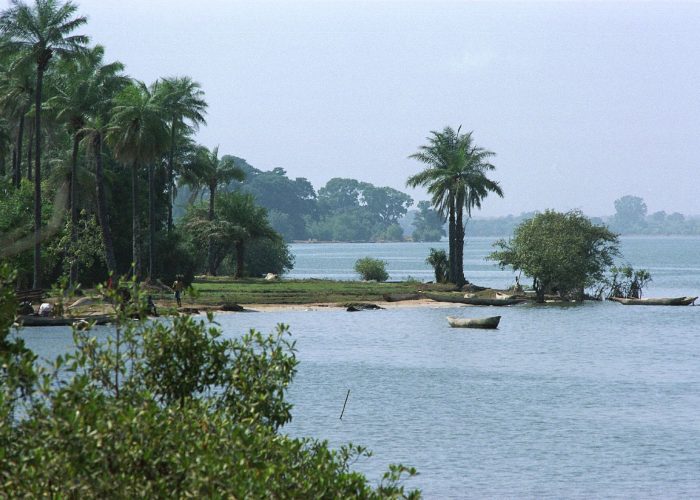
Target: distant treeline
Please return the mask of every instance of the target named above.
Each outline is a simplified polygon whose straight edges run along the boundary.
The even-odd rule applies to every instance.
[[[642,198],[635,196],[627,195],[615,201],[615,214],[610,216],[589,218],[595,224],[604,224],[617,233],[624,235],[700,235],[700,216],[687,216],[677,212],[668,214],[664,211],[659,211],[649,214]],[[516,216],[510,215],[504,217],[484,218],[477,218],[469,220],[467,227],[467,234],[473,236],[507,236],[512,234],[515,227],[521,222],[534,216],[536,212],[527,212]]]

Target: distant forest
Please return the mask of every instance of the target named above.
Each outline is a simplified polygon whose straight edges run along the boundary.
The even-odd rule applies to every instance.
[[[265,207],[272,227],[288,241],[439,241],[446,236],[446,221],[434,210],[429,202],[421,201],[416,204],[408,194],[389,187],[379,187],[359,180],[347,178],[333,178],[317,191],[305,177],[290,178],[282,167],[266,171],[255,168],[242,158],[230,156],[235,165],[246,173],[243,182],[233,181],[223,190],[231,192],[246,192],[252,194],[259,205]],[[700,235],[700,217],[690,217],[676,212],[668,214],[663,211],[649,213],[642,197],[627,195],[614,202],[615,214],[605,217],[590,217],[595,224],[605,224],[615,232],[626,235]],[[520,222],[533,216],[537,212],[525,212],[518,215],[468,219],[466,230],[467,236],[509,236]],[[182,186],[177,196],[174,211],[176,217],[184,216],[187,205],[195,198],[207,199],[207,191],[194,192],[187,186]]]

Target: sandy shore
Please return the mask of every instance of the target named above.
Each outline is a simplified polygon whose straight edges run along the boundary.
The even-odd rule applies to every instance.
[[[308,304],[244,304],[245,310],[263,312],[290,311],[311,311],[334,310],[346,310],[345,306],[339,304],[325,303],[312,303]],[[428,299],[419,299],[413,300],[395,302],[375,301],[367,302],[375,304],[384,309],[430,308],[439,309],[459,307],[471,307],[465,304],[438,302]],[[213,311],[217,313],[224,311]]]

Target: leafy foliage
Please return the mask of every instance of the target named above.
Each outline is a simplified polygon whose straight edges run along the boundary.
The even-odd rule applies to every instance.
[[[88,498],[119,497],[157,498],[217,496],[241,498],[293,497],[306,498],[419,498],[419,492],[403,490],[402,478],[416,474],[415,469],[393,464],[376,489],[349,467],[358,456],[370,456],[366,449],[352,445],[332,451],[324,441],[297,439],[278,433],[279,427],[291,419],[291,405],[283,398],[298,366],[287,328],[281,325],[272,336],[253,331],[234,339],[223,338],[210,315],[207,322],[187,317],[174,318],[172,322],[153,323],[129,318],[142,312],[146,304],[135,282],[128,283],[133,300],[123,303],[124,294],[103,290],[115,303],[117,314],[112,335],[100,342],[88,332],[74,331],[76,350],[56,359],[47,369],[34,362],[33,355],[17,342],[7,343],[7,333],[13,316],[10,277],[5,267],[0,273],[0,342],[3,370],[0,385],[0,486],[9,497],[36,497],[47,496]],[[21,372],[7,366],[28,368],[35,378],[24,378]],[[17,392],[24,380],[27,392]]]
[[[426,263],[430,264],[433,267],[435,275],[435,279],[437,283],[446,283],[448,279],[449,261],[445,250],[432,248],[431,247],[429,255],[426,259]]]
[[[447,236],[444,227],[444,218],[437,212],[431,208],[431,204],[426,201],[420,201],[417,206],[418,211],[413,222],[414,230],[412,235],[413,241],[440,241],[443,236]]]
[[[579,211],[572,211],[564,213],[548,210],[520,224],[516,229],[512,241],[499,240],[494,245],[498,250],[492,253],[489,258],[497,261],[502,268],[508,266],[533,278],[533,287],[537,294],[538,301],[543,303],[545,293],[557,293],[561,296],[582,299],[585,288],[601,282],[605,279],[605,271],[612,265],[614,257],[618,255],[618,236],[605,227],[595,225]]]
[[[636,270],[628,265],[620,267],[616,266],[610,267],[610,274],[601,288],[601,292],[607,288],[607,297],[630,298],[641,298],[643,289],[652,281],[651,275],[648,270],[642,269]]]
[[[359,274],[362,279],[366,281],[373,280],[381,282],[387,280],[389,276],[386,270],[386,262],[369,257],[365,257],[357,260],[354,266],[355,271]]]

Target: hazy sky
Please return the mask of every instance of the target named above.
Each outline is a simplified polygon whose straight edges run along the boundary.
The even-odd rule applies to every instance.
[[[162,76],[190,75],[204,86],[209,104],[208,126],[202,129],[197,140],[210,147],[219,145],[222,153],[240,156],[259,169],[285,168],[290,177],[307,177],[317,189],[332,177],[351,177],[407,191],[417,199],[426,199],[424,192],[405,189],[405,179],[422,167],[407,157],[423,144],[429,132],[450,125],[473,131],[477,144],[496,153],[494,178],[503,184],[505,199],[489,198],[479,215],[492,216],[546,208],[579,208],[591,215],[612,214],[614,200],[628,193],[644,197],[650,212],[661,210],[700,214],[700,19],[700,3],[498,3],[389,1],[385,2],[282,2],[207,0],[78,0],[81,12],[90,18],[85,32],[107,48],[107,58],[124,62],[130,75],[148,83]]]

